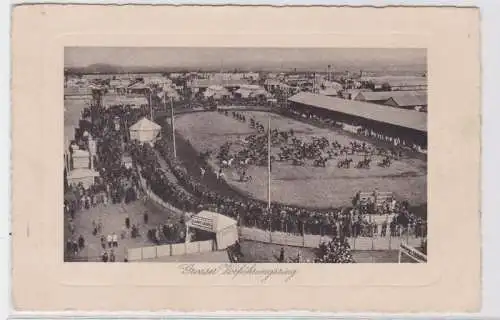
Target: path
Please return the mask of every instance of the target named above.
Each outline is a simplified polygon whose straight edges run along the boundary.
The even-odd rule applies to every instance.
[[[147,230],[154,228],[160,224],[165,223],[171,219],[174,220],[176,215],[162,208],[158,207],[150,201],[143,202],[142,199],[128,204],[110,204],[106,206],[100,205],[93,208],[75,213],[75,239],[80,235],[84,237],[86,245],[84,250],[78,255],[83,258],[88,258],[89,261],[100,261],[103,250],[101,246],[100,237],[100,233],[96,236],[92,235],[93,227],[92,221],[98,222],[100,218],[103,226],[102,233],[105,236],[114,232],[119,236],[119,247],[114,249],[117,261],[123,261],[127,248],[133,248],[154,245],[147,240]],[[124,239],[120,239],[120,234],[125,228],[125,217],[129,216],[131,225],[135,224],[139,227],[140,237],[134,239],[130,237],[130,231]],[[143,215],[147,210],[149,218],[148,224],[144,224]],[[65,235],[70,236],[67,230]]]

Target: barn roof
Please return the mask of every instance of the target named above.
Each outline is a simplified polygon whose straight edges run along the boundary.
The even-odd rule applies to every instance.
[[[360,92],[355,98],[355,100],[370,101],[381,101],[390,99],[391,97],[404,95],[407,94],[411,94],[404,91],[378,91],[374,92]]]
[[[422,96],[412,95],[402,95],[398,96],[393,96],[385,103],[388,104],[392,102],[395,104],[400,107],[409,107],[422,106],[427,104],[427,103]]]
[[[355,96],[354,100],[367,101],[386,101],[392,98],[409,96],[416,97],[419,101],[417,105],[427,105],[427,91],[379,91],[377,92],[361,92]],[[399,99],[403,104],[403,101],[417,101],[411,98],[401,98]],[[400,106],[411,106],[411,104],[404,104]]]
[[[427,115],[424,113],[396,108],[359,101],[343,99],[339,98],[320,95],[307,92],[301,92],[289,98],[290,101],[319,108],[346,114],[371,120],[399,126],[425,132],[427,132]]]

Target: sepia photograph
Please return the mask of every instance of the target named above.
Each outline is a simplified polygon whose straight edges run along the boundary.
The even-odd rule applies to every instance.
[[[351,48],[65,47],[64,55],[64,169],[64,248],[64,262],[287,263],[427,263],[427,50],[423,48]]]
[[[240,6],[48,5],[16,6],[12,30],[12,223],[12,300],[18,310],[213,312],[295,311],[301,312],[472,312],[481,306],[481,119],[480,16],[478,10],[457,8]]]

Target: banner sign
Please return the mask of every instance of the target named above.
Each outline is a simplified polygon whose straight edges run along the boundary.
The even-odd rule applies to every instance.
[[[424,263],[427,262],[427,256],[425,255],[421,252],[414,248],[407,245],[403,243],[401,243],[400,248],[401,253],[403,253],[409,256],[416,261],[420,263]]]
[[[189,222],[190,227],[192,227],[211,232],[215,232],[214,227],[214,223],[212,219],[207,218],[198,216],[193,216]]]

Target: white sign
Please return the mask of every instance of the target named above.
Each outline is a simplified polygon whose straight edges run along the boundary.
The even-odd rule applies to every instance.
[[[208,218],[196,216],[192,217],[189,223],[191,227],[194,227],[203,230],[211,232],[214,232],[214,225],[213,220]]]

